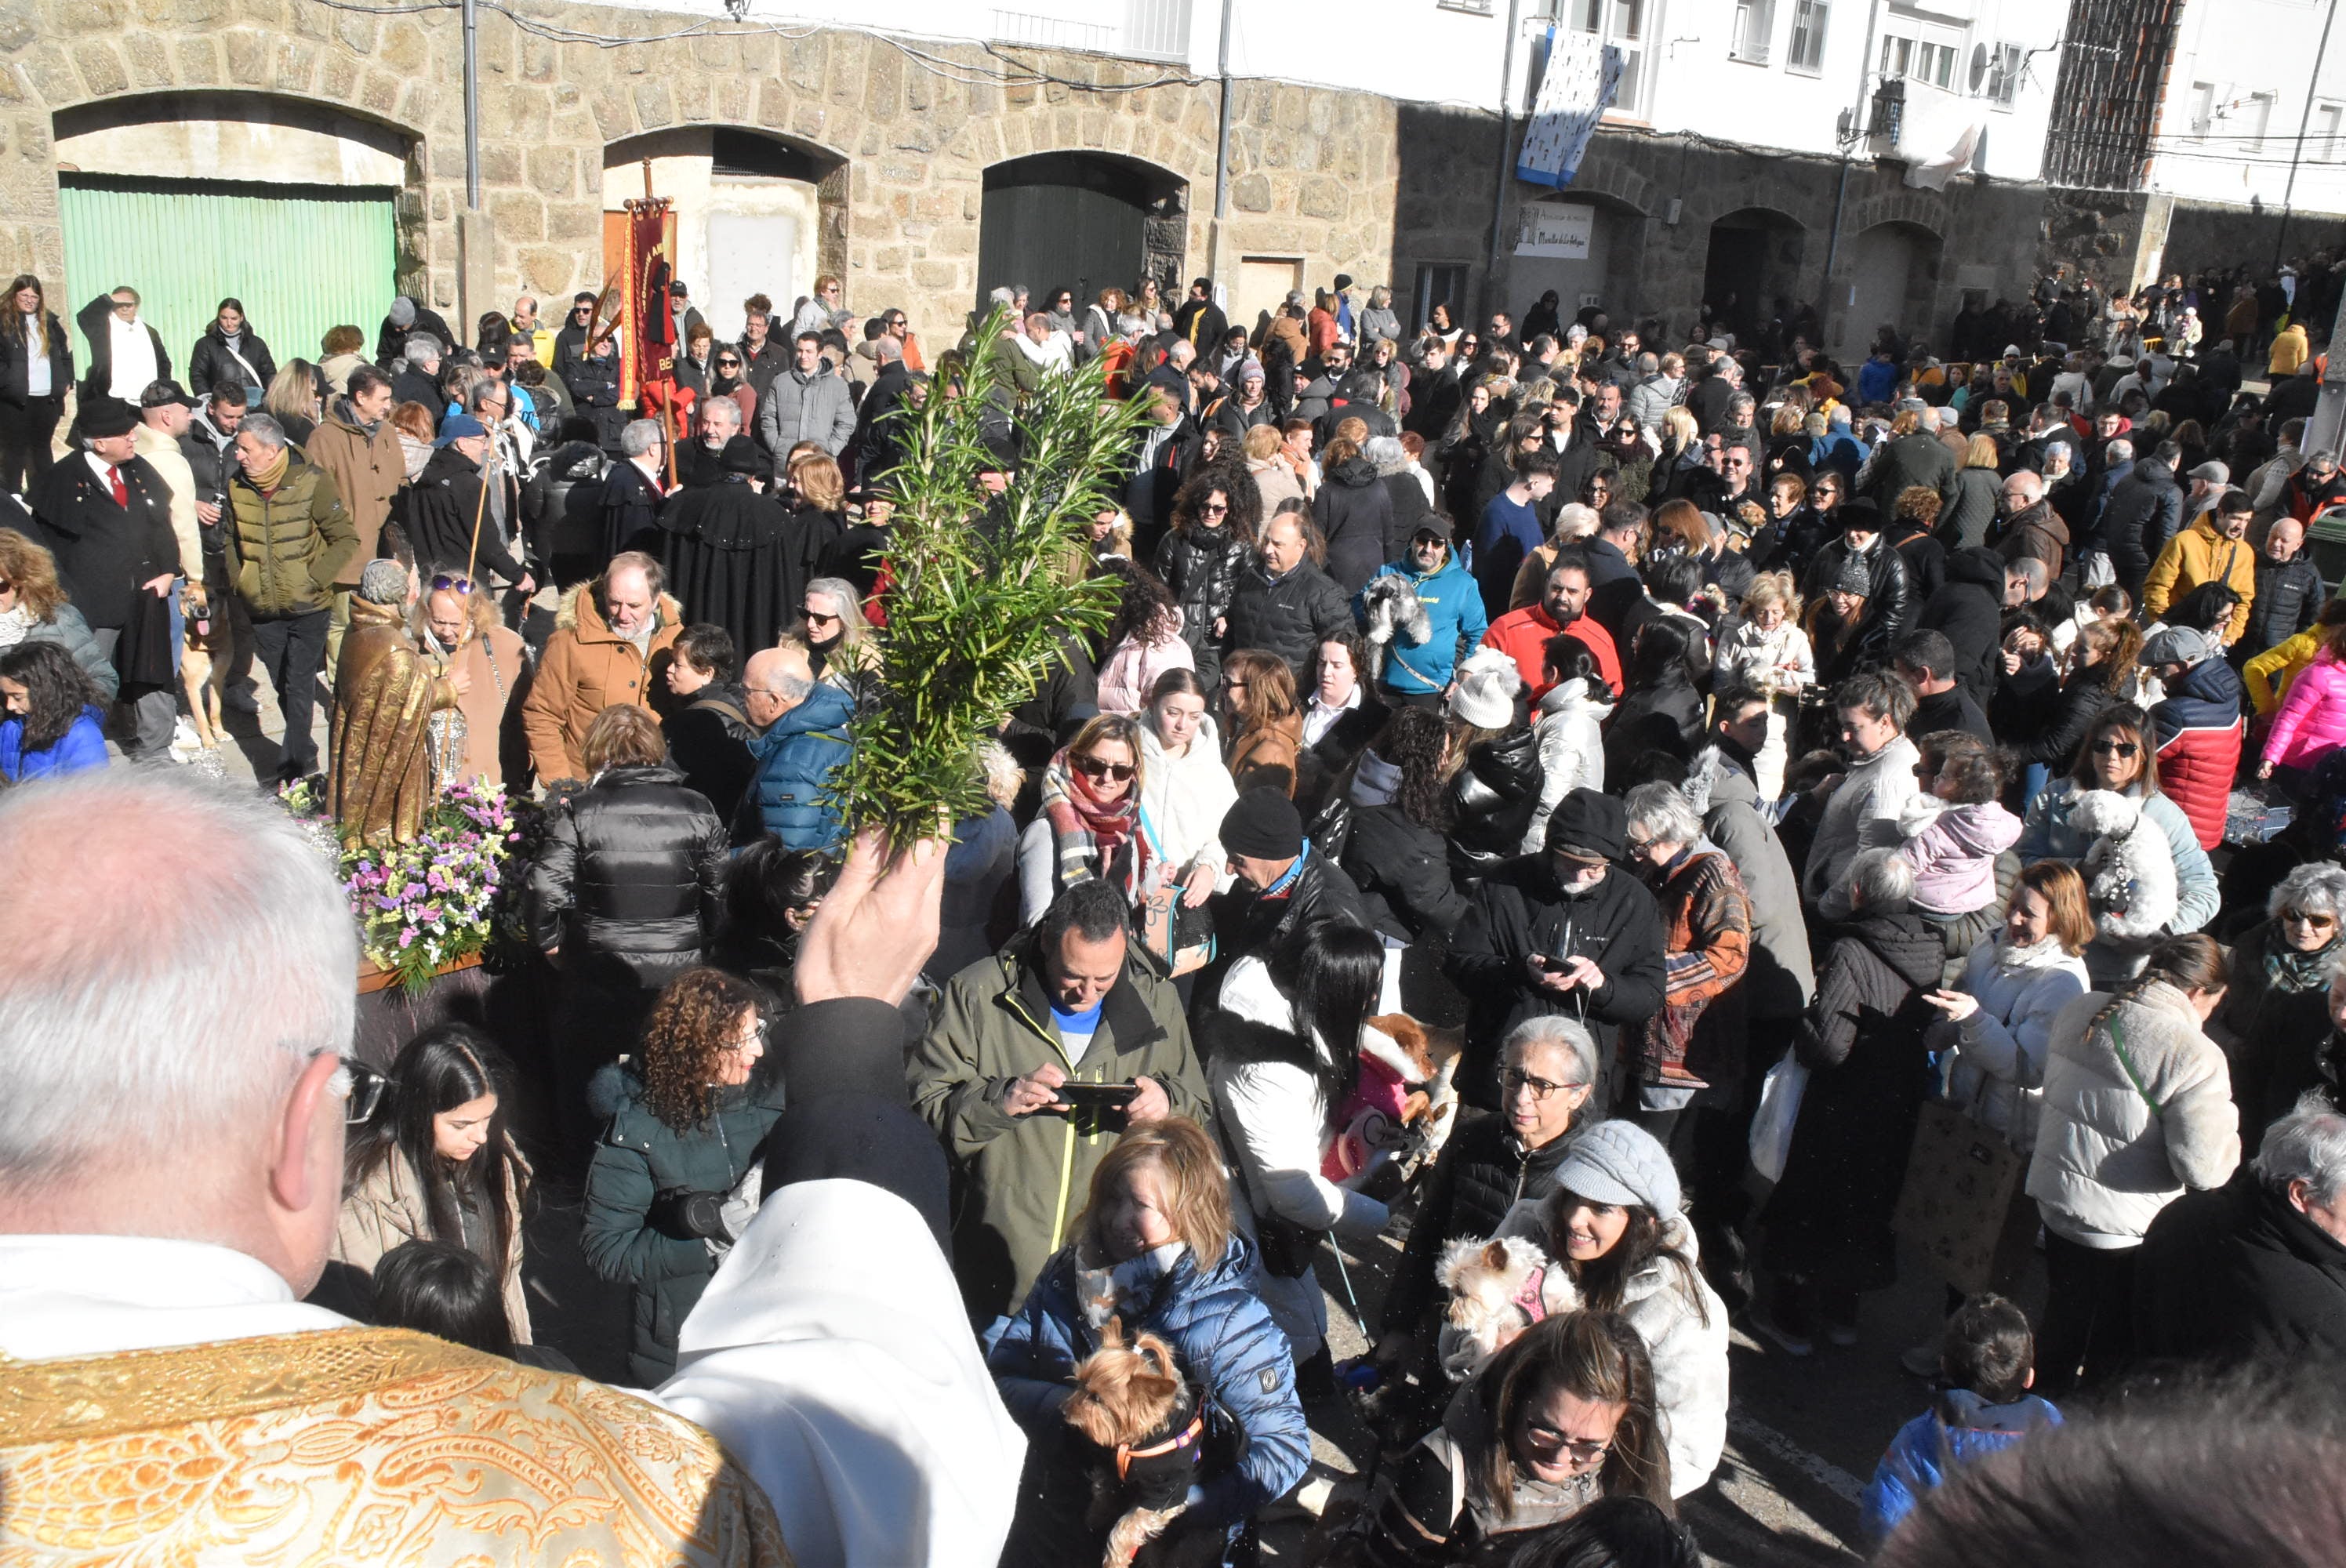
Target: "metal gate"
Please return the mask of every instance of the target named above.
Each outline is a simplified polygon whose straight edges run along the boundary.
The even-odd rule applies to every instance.
[[[1163,199],[1138,165],[1094,154],[1058,153],[1034,156],[986,169],[982,214],[976,303],[982,311],[994,287],[1025,285],[1031,293],[1030,309],[1046,306],[1053,290],[1073,290],[1078,315],[1102,289],[1113,285],[1128,292],[1137,284],[1148,260],[1148,224],[1153,206]]]
[[[91,300],[124,284],[139,290],[142,316],[163,338],[177,379],[184,380],[189,353],[225,297],[238,297],[280,366],[296,357],[317,361],[324,332],[341,323],[361,328],[367,354],[395,290],[394,193],[388,188],[176,180],[67,173],[60,175],[60,201],[66,244],[66,286],[50,301],[68,320]]]

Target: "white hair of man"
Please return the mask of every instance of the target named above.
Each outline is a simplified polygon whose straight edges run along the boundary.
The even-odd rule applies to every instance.
[[[729,396],[718,395],[705,399],[700,405],[702,424],[705,432],[713,426],[723,425],[737,433],[743,427],[743,417],[739,402]]]
[[[631,458],[646,455],[658,450],[663,438],[662,428],[658,422],[648,419],[630,421],[623,429],[620,443],[623,455]]]
[[[979,743],[976,754],[977,763],[990,798],[1007,808],[1013,804],[1024,786],[1025,772],[1010,750],[998,740],[989,738]]]
[[[2023,469],[2014,474],[2008,484],[2024,497],[2025,504],[2032,505],[2043,499],[2044,484],[2042,477],[2035,473]]]
[[[2107,443],[2104,450],[2106,463],[2112,463],[2132,460],[2136,454],[2132,443],[2123,438],[2116,438]]]
[[[233,1162],[264,1162],[284,1098],[311,1057],[350,1048],[359,949],[345,895],[324,860],[273,802],[168,769],[136,769],[88,773],[11,792],[0,804],[0,858],[21,887],[46,889],[49,899],[21,897],[0,902],[0,1202],[39,1205],[107,1172],[124,1191],[148,1190],[156,1207],[209,1201]],[[156,844],[202,845],[201,855],[156,854]],[[75,915],[61,921],[50,899],[69,901]]]
[[[1568,1081],[1576,1084],[1594,1085],[1599,1071],[1597,1048],[1586,1027],[1564,1014],[1528,1017],[1509,1032],[1502,1044],[1502,1060],[1520,1063],[1526,1052],[1537,1048],[1551,1048],[1566,1053],[1573,1061]]]
[[[436,340],[427,334],[419,334],[409,337],[403,347],[403,359],[411,365],[426,367],[436,362],[442,356],[442,348]]]
[[[1596,509],[1577,501],[1566,503],[1558,509],[1551,537],[1560,543],[1578,540],[1594,534],[1598,528],[1601,519]]]
[[[2333,1207],[2346,1186],[2346,1116],[2332,1107],[2322,1092],[2314,1091],[2301,1097],[2293,1110],[2266,1128],[2259,1151],[2250,1163],[2257,1178],[2270,1190],[2285,1196],[2294,1182],[2304,1181],[2312,1201]]]
[[[1009,286],[998,286],[989,291],[989,303],[994,306],[1007,306],[1014,302],[1015,296],[1014,290]]]
[[[282,449],[289,445],[290,439],[283,427],[276,418],[264,412],[253,412],[247,414],[238,426],[238,434],[250,433],[264,444],[275,449]]]
[[[1625,798],[1627,824],[1633,828],[1642,828],[1654,840],[1682,848],[1696,843],[1702,836],[1702,822],[1683,793],[1676,786],[1657,780],[1631,789]]]
[[[1851,860],[1847,873],[1852,905],[1880,911],[1902,909],[1911,901],[1915,888],[1912,867],[1895,848],[1879,847],[1862,850]]]

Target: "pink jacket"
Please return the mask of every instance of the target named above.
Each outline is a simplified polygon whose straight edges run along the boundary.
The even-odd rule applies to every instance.
[[[1995,901],[1995,863],[1997,856],[2015,843],[2023,828],[2022,820],[1995,801],[1945,807],[1923,825],[1922,812],[1910,806],[1901,823],[1909,833],[1899,852],[1914,870],[1915,884],[1912,903],[1918,911],[1938,915],[1968,914]]]
[[[2310,770],[2331,751],[2346,743],[2346,665],[2324,654],[2307,667],[2291,685],[2274,718],[2263,747],[2262,759],[2276,765]]]
[[[1097,673],[1097,707],[1103,714],[1138,715],[1146,706],[1148,695],[1159,677],[1173,668],[1195,669],[1195,656],[1181,634],[1180,611],[1176,608],[1171,631],[1160,640],[1144,644],[1128,636],[1107,655]]]

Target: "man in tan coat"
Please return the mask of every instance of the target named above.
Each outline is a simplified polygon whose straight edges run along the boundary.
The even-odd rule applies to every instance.
[[[329,473],[356,531],[359,545],[337,575],[325,667],[336,668],[342,636],[351,621],[350,599],[362,568],[382,553],[379,539],[394,495],[404,482],[404,461],[398,432],[387,421],[393,401],[390,380],[369,365],[352,370],[346,395],[332,398],[305,447],[310,462]]]
[[[564,601],[523,708],[523,724],[539,781],[585,779],[580,749],[587,727],[604,708],[620,703],[655,708],[667,698],[663,677],[674,642],[684,627],[681,606],[663,592],[664,575],[658,562],[638,551],[614,555],[601,577],[573,589]]]
[[[178,443],[187,431],[195,401],[171,381],[158,381],[146,389],[140,399],[140,424],[134,432],[134,451],[160,475],[170,493],[169,514],[172,532],[178,546],[180,575],[191,581],[203,582],[204,562],[196,505],[199,499],[192,470]]]

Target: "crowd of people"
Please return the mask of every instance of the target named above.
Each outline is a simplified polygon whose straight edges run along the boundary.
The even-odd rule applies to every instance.
[[[1950,359],[1889,328],[1851,368],[1788,322],[1675,346],[1592,309],[1404,325],[1386,289],[1299,292],[1251,327],[1192,289],[995,293],[948,349],[923,349],[903,311],[851,315],[837,279],[720,345],[678,286],[681,393],[630,419],[592,294],[552,329],[529,298],[479,321],[472,347],[411,298],[280,368],[234,298],[187,356],[187,386],[126,287],[81,311],[85,372],[32,277],[0,320],[10,520],[0,535],[0,776],[14,783],[136,761],[166,771],[200,748],[208,691],[250,712],[257,662],[286,722],[263,781],[323,779],[346,844],[402,842],[435,793],[467,780],[543,793],[546,820],[525,872],[545,1038],[438,1024],[351,1085],[344,1190],[312,1302],[559,1373],[524,1290],[526,1218],[544,1201],[579,1203],[585,1264],[632,1298],[627,1377],[715,1431],[767,1491],[790,1536],[926,1560],[914,1537],[966,1524],[1006,1562],[1091,1562],[1121,1520],[1101,1490],[1145,1477],[1147,1526],[1236,1563],[1306,1477],[1314,1410],[1359,1398],[1380,1439],[1366,1493],[1325,1512],[1315,1549],[1328,1563],[1692,1563],[1678,1502],[1710,1481],[1726,1447],[1731,1325],[1786,1359],[1867,1344],[1867,1302],[1897,1280],[1907,1208],[1934,1198],[1933,1128],[1972,1128],[2001,1174],[1975,1267],[1948,1268],[1944,1330],[1894,1354],[1935,1390],[1882,1461],[1867,1522],[1884,1535],[1962,1465],[2062,1427],[2061,1406],[2145,1369],[2346,1350],[2345,614],[2305,552],[2308,530],[2346,495],[2332,456],[2301,450],[2317,356],[2282,362],[2336,288],[2325,264],[2265,313],[2258,288],[2223,276],[2106,300],[2057,275],[2024,314],[1958,316]],[[1049,573],[1115,585],[1107,628],[1074,636],[977,758],[990,808],[957,824],[887,974],[843,990],[841,928],[875,906],[873,851],[849,848],[828,788],[887,676],[891,479],[927,398],[960,398],[975,352],[1004,356],[984,487],[1043,484],[1018,443],[1024,392],[1091,366],[1146,418],[1111,498]],[[847,1504],[809,1526],[815,1461],[779,1456],[725,1379],[748,1376],[777,1189],[844,1170],[903,1200],[950,1303],[994,1455],[997,1496],[939,1450],[890,1485],[961,1500],[944,1510]],[[1362,1358],[1337,1363],[1321,1278],[1380,1234],[1402,1245]],[[872,999],[841,1064],[823,1064],[804,1014]],[[2242,357],[2270,341],[2271,392],[2242,392]],[[2046,1295],[2034,1323],[2014,1303],[2041,1250]]]

